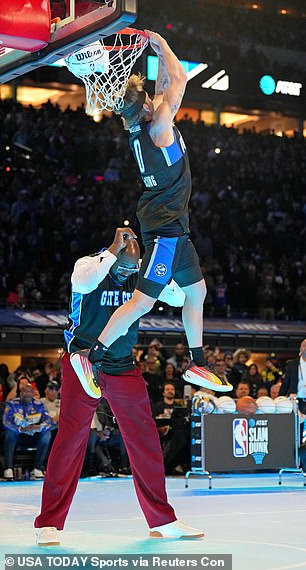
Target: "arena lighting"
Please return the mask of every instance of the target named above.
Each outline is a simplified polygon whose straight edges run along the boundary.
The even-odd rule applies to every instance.
[[[191,62],[183,60],[180,60],[181,65],[182,65],[187,76],[188,81],[197,75],[198,75],[208,67],[208,64],[199,62]],[[147,56],[147,79],[150,80],[155,81],[157,77],[158,71],[158,57],[154,56]]]
[[[217,147],[217,148],[214,149],[215,154],[220,154],[221,153],[221,149]]]
[[[229,75],[227,75],[225,70],[221,70],[215,74],[207,80],[202,84],[202,88],[210,88],[216,90],[223,91],[227,91],[229,88]]]

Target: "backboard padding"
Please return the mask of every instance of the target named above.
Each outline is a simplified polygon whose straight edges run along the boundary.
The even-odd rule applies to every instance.
[[[0,50],[0,83],[5,83],[17,78],[22,75],[42,66],[50,64],[66,56],[70,53],[95,41],[113,34],[122,29],[130,26],[135,22],[137,15],[137,0],[114,0],[113,5],[106,5],[100,6],[96,9],[76,19],[64,26],[58,29],[52,34],[50,44],[38,52],[31,53],[19,50],[6,50],[2,56]]]

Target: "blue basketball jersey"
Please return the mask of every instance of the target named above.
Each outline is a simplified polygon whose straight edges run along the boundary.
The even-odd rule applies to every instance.
[[[160,235],[167,237],[175,237],[189,232],[188,204],[191,192],[191,175],[187,151],[181,134],[177,128],[173,126],[174,141],[170,146],[160,148],[155,146],[150,136],[150,122],[132,126],[129,130],[129,144],[136,160],[145,189],[138,202],[137,215],[141,228],[142,238],[145,243],[151,240],[153,236]]]

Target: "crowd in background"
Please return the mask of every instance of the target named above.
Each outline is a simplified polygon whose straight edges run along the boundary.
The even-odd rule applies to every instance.
[[[293,50],[302,52],[306,50],[306,43],[303,19],[300,15],[300,10],[290,14],[290,9],[285,13],[279,13],[276,6],[267,6],[266,2],[253,3],[257,8],[251,8],[251,3],[247,6],[240,5],[229,0],[227,4],[217,2],[198,0],[192,3],[192,8],[187,2],[171,0],[165,4],[162,0],[157,0],[154,4],[140,2],[139,16],[136,24],[141,28],[158,29],[175,48],[176,53],[183,59],[190,59],[194,61],[222,62],[232,68],[239,67],[255,70],[271,66],[267,71],[288,75],[286,79],[291,80],[292,74],[306,69],[303,62],[289,65],[286,61],[286,53],[282,51],[282,58],[270,48],[279,48],[286,50]]]
[[[1,307],[36,308],[67,308],[71,270],[77,258],[111,243],[114,227],[122,226],[125,220],[138,232],[135,210],[141,187],[136,165],[131,158],[126,135],[117,117],[104,117],[99,124],[85,115],[83,109],[62,111],[49,103],[37,109],[6,100],[0,102],[0,119],[2,127],[0,134],[0,293]],[[201,122],[193,122],[187,117],[177,123],[189,148],[192,173],[193,192],[190,204],[191,236],[197,248],[207,283],[206,316],[241,315],[266,319],[279,318],[289,320],[306,318],[306,265],[305,246],[306,196],[305,139],[297,135],[291,138],[247,131],[240,134],[233,128],[208,126]]]

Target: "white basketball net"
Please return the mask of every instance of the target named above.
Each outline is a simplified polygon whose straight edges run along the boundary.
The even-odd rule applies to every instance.
[[[70,65],[66,58],[67,67],[70,71],[84,82],[86,91],[86,114],[91,115],[99,114],[104,110],[113,111],[111,110],[120,111],[124,104],[124,97],[126,89],[126,85],[136,60],[142,53],[148,44],[148,38],[137,30],[132,30],[127,34],[124,30],[115,34],[115,40],[112,46],[106,45],[109,38],[99,39],[102,49],[102,55],[97,62],[97,59],[93,66],[95,68],[99,67],[99,71],[95,69],[88,74],[83,71],[81,67],[76,69]]]

